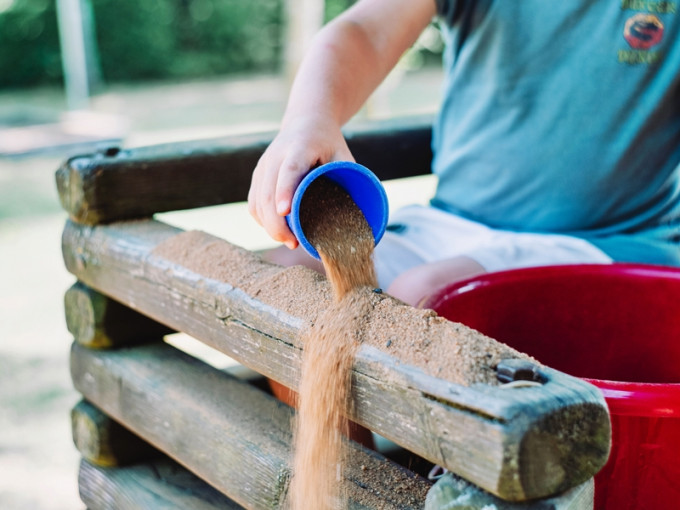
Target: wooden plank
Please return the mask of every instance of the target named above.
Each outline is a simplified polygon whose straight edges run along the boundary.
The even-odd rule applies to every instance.
[[[246,508],[259,509],[279,508],[285,506],[290,473],[292,409],[269,395],[223,372],[217,370],[165,344],[152,344],[128,349],[98,350],[83,348],[74,342],[71,355],[71,373],[75,387],[90,401],[140,436],[182,464],[208,483]],[[342,486],[350,498],[350,508],[421,509],[430,483],[383,457],[349,441],[350,459]]]
[[[550,498],[524,503],[512,503],[501,500],[486,492],[473,486],[461,479],[453,476],[449,473],[440,480],[429,490],[423,510],[470,510],[474,509],[487,510],[519,510],[520,508],[528,510],[592,510],[594,505],[594,483],[592,479],[559,495]]]
[[[204,510],[226,510],[243,508],[170,459],[164,458],[152,462],[121,468],[109,468],[99,467],[82,460],[79,473],[79,487],[82,501],[92,510],[147,510],[151,509]],[[485,509],[506,510],[588,510],[593,508],[594,486],[592,479],[554,498],[528,503],[507,503],[457,478],[445,487],[436,484],[428,494],[424,510],[481,510]]]
[[[79,473],[79,488],[82,500],[92,510],[147,510],[151,509],[204,510],[223,510],[243,508],[170,459],[163,458],[152,462],[125,467],[107,468],[94,465],[82,460]],[[445,485],[437,484],[431,488],[426,499],[424,510],[475,510],[492,509],[499,510],[589,510],[593,508],[594,486],[592,479],[556,497],[528,503],[507,503],[459,479],[453,479]]]
[[[81,345],[93,348],[111,348],[115,346],[130,345],[135,343],[162,340],[163,336],[173,333],[172,329],[149,318],[88,287],[81,282],[77,282],[66,293],[64,299],[65,312],[67,329]]]
[[[277,508],[286,506],[287,480],[289,476],[291,409],[258,390],[224,373],[214,370],[168,346],[156,345],[110,352],[89,350],[74,344],[72,355],[72,372],[76,386],[108,411],[126,421],[128,426],[201,475],[209,474],[211,483],[228,495],[241,496],[240,502],[248,508]],[[592,508],[592,480],[554,498],[526,503],[508,503],[460,479],[453,478],[446,484],[439,483],[435,486],[376,454],[350,442],[350,464],[344,484],[351,497],[350,508],[373,509],[395,509],[422,508],[427,497],[427,510],[439,509],[444,501],[447,509],[483,510],[494,506],[499,510],[586,510]],[[87,471],[99,481],[84,480],[81,472],[81,492],[88,494],[87,502],[104,499],[117,501],[139,491],[134,504],[147,500],[144,493],[166,494],[170,488],[176,494],[177,479],[169,485],[161,470],[153,481],[144,481],[149,467],[104,470],[85,463]],[[152,463],[162,469],[169,464],[162,459]],[[195,508],[185,500],[176,508]],[[187,475],[192,485],[201,483]]]
[[[155,213],[242,201],[246,200],[252,172],[260,156],[273,137],[273,132],[254,135],[140,148],[129,150],[109,150],[102,153],[70,158],[55,173],[61,204],[74,221],[90,225],[134,218],[150,217]],[[395,121],[383,121],[357,127],[346,133],[348,143],[357,161],[372,169],[384,180],[429,173],[431,156],[431,116]]]
[[[89,402],[82,400],[73,408],[71,413],[72,433],[74,444],[83,457],[91,463],[104,467],[122,466],[158,457],[159,452],[120,424],[103,413]]]
[[[353,369],[353,419],[423,457],[448,469],[503,499],[515,501],[544,497],[562,492],[591,478],[607,460],[610,443],[610,423],[604,398],[594,386],[546,367],[541,368],[543,384],[530,387],[501,387],[490,384],[461,385],[432,377],[376,348],[364,345],[358,352]],[[255,297],[232,285],[154,255],[154,248],[177,235],[179,230],[155,221],[140,221],[92,228],[68,222],[62,237],[66,267],[85,283],[174,328],[179,329],[232,357],[247,366],[290,387],[297,388],[301,347],[298,335],[312,322],[311,310],[302,308],[295,315]],[[299,272],[300,268],[273,268],[285,276],[292,270],[294,278],[312,278],[313,288],[305,297],[309,304],[328,301],[327,282]],[[264,263],[243,249],[232,263],[251,269],[242,282],[252,282]],[[479,334],[460,326],[456,331],[471,333],[471,341],[481,341]],[[290,304],[295,305],[297,289],[291,288]],[[208,266],[224,264],[224,260],[208,261]],[[216,249],[227,242],[214,239]]]
[[[124,468],[106,468],[93,465],[84,460],[80,463],[79,478],[80,497],[90,510],[234,510],[238,510],[243,508],[176,463],[168,459],[164,459],[146,464],[138,464]]]

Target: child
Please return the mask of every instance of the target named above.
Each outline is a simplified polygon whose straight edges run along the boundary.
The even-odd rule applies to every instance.
[[[321,30],[306,56],[296,77],[279,133],[260,160],[254,172],[249,197],[250,212],[274,239],[293,249],[298,243],[284,222],[296,186],[311,167],[335,160],[354,160],[340,131],[435,16],[440,15],[446,38],[444,100],[434,129],[432,170],[438,178],[437,191],[429,207],[412,206],[396,212],[374,256],[380,285],[393,295],[413,305],[445,283],[489,271],[539,265],[623,261],[680,266],[680,9],[675,1],[577,0],[550,3],[544,0],[361,0]],[[318,264],[299,249],[286,254],[275,250],[271,258],[283,264],[302,263],[318,268]]]

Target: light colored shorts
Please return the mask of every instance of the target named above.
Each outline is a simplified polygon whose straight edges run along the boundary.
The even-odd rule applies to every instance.
[[[398,275],[416,266],[459,256],[466,256],[477,262],[489,272],[526,267],[568,264],[611,263],[612,259],[598,248],[583,239],[566,235],[527,233],[494,229],[487,226],[432,207],[413,205],[398,209],[391,217],[387,230],[375,250],[375,264],[380,287],[386,290]]]

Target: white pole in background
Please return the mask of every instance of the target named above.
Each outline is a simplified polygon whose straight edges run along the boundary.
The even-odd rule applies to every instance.
[[[290,85],[305,53],[305,52],[314,36],[323,25],[324,16],[325,0],[286,0],[286,14],[287,30],[285,54],[285,71]]]
[[[83,14],[81,0],[57,0],[57,11],[64,78],[68,108],[72,110],[88,109],[89,104],[89,85],[83,21]]]

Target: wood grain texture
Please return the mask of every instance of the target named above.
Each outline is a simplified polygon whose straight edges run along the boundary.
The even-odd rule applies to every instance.
[[[274,133],[262,134],[180,143],[78,156],[69,159],[56,171],[56,182],[62,206],[74,221],[90,225],[128,219],[150,217],[155,213],[237,202],[246,200],[252,172]],[[346,132],[348,143],[357,161],[372,169],[382,180],[429,173],[431,157],[431,116],[400,120],[376,122]]]
[[[79,473],[79,489],[81,498],[90,510],[235,510],[243,508],[178,464],[168,458],[160,458],[152,462],[137,464],[125,467],[109,468],[93,465],[85,460],[81,462]],[[497,510],[589,510],[593,509],[594,485],[592,479],[556,497],[527,503],[508,503],[457,479],[444,484],[439,483],[430,489],[426,498],[424,510],[480,510],[493,508]]]
[[[353,369],[353,413],[351,418],[432,462],[445,466],[455,473],[506,500],[519,501],[553,495],[579,484],[593,476],[607,460],[610,443],[610,426],[606,405],[600,392],[589,384],[548,368],[541,369],[545,384],[536,387],[506,388],[488,385],[462,386],[430,376],[377,349],[364,346],[359,350]],[[292,388],[297,388],[300,362],[299,333],[309,325],[309,317],[290,315],[247,294],[240,289],[181,267],[153,254],[156,245],[178,234],[179,230],[155,221],[139,221],[98,227],[89,227],[69,222],[64,230],[63,249],[67,268],[88,285],[175,329],[181,330],[229,355],[247,366]]]
[[[176,463],[168,459],[162,459],[152,463],[138,464],[124,468],[106,468],[91,464],[85,460],[81,462],[79,472],[79,488],[81,500],[86,504],[89,510],[239,510],[243,508]]]
[[[76,389],[112,417],[179,462],[227,496],[247,508],[254,509],[280,508],[285,506],[290,475],[292,409],[269,395],[223,372],[217,370],[165,344],[153,344],[126,349],[110,350],[85,349],[74,342],[71,354],[71,373]],[[420,509],[431,483],[353,442],[349,442],[349,463],[342,485],[350,500],[350,508]]]
[[[557,496],[525,503],[511,503],[500,499],[480,489],[474,487],[449,473],[440,480],[429,490],[423,510],[551,510],[592,510],[594,505],[594,483],[592,479]]]
[[[142,342],[159,341],[166,335],[175,331],[88,287],[81,282],[77,282],[65,293],[64,304],[67,329],[80,344],[92,348],[110,348]]]

